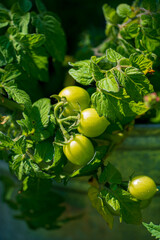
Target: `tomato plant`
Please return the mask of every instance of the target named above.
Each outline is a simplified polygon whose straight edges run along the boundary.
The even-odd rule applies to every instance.
[[[150,177],[141,175],[143,176],[137,176],[130,180],[128,188],[129,192],[135,197],[140,200],[147,200],[153,197],[155,194],[157,190],[157,187],[154,181]]]
[[[67,106],[65,106],[64,110],[64,114],[65,116],[76,115],[78,111],[79,112],[84,109],[88,107],[89,107],[90,101],[90,97],[87,91],[84,89],[80,87],[76,86],[70,86],[63,89],[62,90],[59,94],[60,97],[65,97],[67,101]]]
[[[102,134],[106,129],[109,124],[110,124],[108,120],[104,117],[100,117],[97,112],[94,108],[87,108],[81,112],[80,121],[78,128],[78,131],[88,137],[96,137]]]
[[[94,155],[94,148],[90,140],[84,136],[83,135],[79,135],[77,134],[67,144],[63,146],[63,149],[64,153],[69,161],[76,165],[80,165],[81,166],[85,165],[90,161],[91,161]]]
[[[82,38],[79,44],[72,44],[82,46],[71,56],[66,55],[66,46],[67,42],[63,28],[56,14],[47,10],[41,0],[36,0],[34,4],[29,0],[16,0],[9,3],[15,2],[9,10],[6,6],[0,4],[0,104],[2,111],[0,115],[0,156],[9,166],[12,173],[16,175],[21,184],[20,191],[32,194],[32,182],[48,182],[48,194],[49,196],[53,178],[61,184],[66,183],[72,178],[89,176],[94,180],[88,194],[91,203],[103,217],[111,229],[115,215],[119,216],[120,220],[130,224],[140,224],[142,220],[141,208],[156,194],[156,185],[152,179],[144,175],[133,178],[129,183],[129,175],[125,182],[121,173],[114,164],[110,163],[108,157],[112,152],[128,135],[132,129],[135,122],[147,113],[151,112],[155,114],[154,122],[160,122],[159,76],[160,38],[159,24],[160,14],[160,5],[158,1],[135,1],[133,5],[119,4],[115,9],[104,3],[103,10],[106,26],[104,40],[93,44],[91,35],[84,36],[82,33]],[[69,76],[79,86],[71,86],[64,88],[65,76]],[[70,161],[73,166],[69,172],[64,171]],[[48,220],[42,224],[38,226],[48,227]],[[24,218],[28,220],[29,208],[27,214]],[[67,55],[74,52],[68,49]],[[55,99],[51,99],[51,93]],[[45,193],[42,198],[45,200]],[[40,200],[40,191],[38,197]]]

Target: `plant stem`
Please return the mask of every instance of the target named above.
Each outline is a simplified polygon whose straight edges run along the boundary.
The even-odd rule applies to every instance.
[[[5,97],[1,95],[0,96],[0,105],[9,109],[13,111],[18,111],[16,110],[21,111],[25,110],[24,109],[23,105],[21,105],[11,100],[10,100]]]

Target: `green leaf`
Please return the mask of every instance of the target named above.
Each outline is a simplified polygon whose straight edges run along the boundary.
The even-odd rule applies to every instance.
[[[32,2],[29,0],[19,0],[19,4],[22,10],[22,11],[27,12],[32,8]]]
[[[8,38],[5,36],[0,36],[0,67],[5,66],[7,64],[9,64],[14,60],[15,56],[14,50],[12,45]]]
[[[21,52],[19,53],[23,56],[21,59],[20,63],[28,74],[32,76],[35,79],[37,79],[43,82],[48,82],[49,78],[48,65],[48,57],[46,53],[44,48],[42,47],[38,48],[35,48],[34,50],[32,49],[31,51],[27,50],[27,52]]]
[[[75,68],[73,68],[69,70],[69,74],[79,83],[83,85],[89,85],[94,80],[90,70],[90,60],[83,60],[85,61],[81,61],[74,63],[70,63],[70,65]]]
[[[142,218],[140,208],[140,204],[137,199],[133,198],[128,192],[120,188],[118,188],[114,191],[112,191],[112,193],[119,202],[120,206],[120,210],[122,218],[122,220],[129,224],[140,224],[142,220]]]
[[[42,98],[34,103],[30,109],[30,111],[28,114],[24,114],[23,112],[24,119],[17,121],[20,126],[21,126],[23,130],[25,135],[29,135],[33,141],[38,142],[42,141],[50,137],[53,132],[55,128],[55,123],[52,121],[50,121],[50,117],[49,115],[51,106],[50,101],[50,99],[44,98],[45,99]],[[51,130],[50,128],[51,128],[50,124],[54,125],[53,126]]]
[[[96,86],[102,90],[104,90],[108,92],[119,92],[120,88],[119,84],[115,77],[114,76],[109,70],[107,73],[106,71],[106,78],[105,78],[101,80],[96,83]]]
[[[12,157],[12,161],[9,162],[10,169],[14,172],[19,180],[23,180],[26,176],[30,174],[31,170],[31,168],[30,161],[27,159],[25,159],[25,155],[23,154],[20,154],[16,155]]]
[[[141,115],[148,111],[148,109],[144,103],[145,102],[139,102],[137,103],[133,101],[132,100],[129,104],[130,107],[135,114],[136,112],[136,115]]]
[[[30,112],[31,106],[31,101],[29,96],[26,92],[22,90],[17,88],[16,83],[15,85],[14,81],[9,81],[11,82],[5,82],[3,85],[3,86],[5,90],[8,94],[10,98],[11,98],[18,103],[24,105],[25,111]]]
[[[103,59],[105,58],[105,57],[97,59],[94,55],[93,57],[91,57],[90,67],[90,71],[92,71],[92,76],[95,81],[98,81],[104,78],[104,73],[103,73],[98,65],[98,62]]]
[[[126,57],[128,57],[132,54],[137,52],[135,48],[129,43],[124,39],[122,38],[117,40],[119,41],[119,44],[121,46],[119,46],[117,50],[119,51],[117,52],[121,52],[119,53]],[[123,53],[122,51],[123,48]],[[120,47],[122,48],[119,48]],[[120,49],[122,50],[119,50]]]
[[[130,105],[129,105],[131,100],[130,99],[128,96],[123,95],[122,89],[121,92],[109,94],[111,93],[96,92],[93,94],[92,95],[91,100],[94,107],[97,111],[100,116],[104,116],[106,117],[112,122],[120,121],[122,123],[126,123],[124,122],[129,121],[134,118],[136,114],[131,110]],[[128,117],[131,117],[131,119],[128,119]]]
[[[116,12],[116,10],[112,8],[107,4],[104,4],[103,7],[103,13],[106,20],[108,23],[108,21],[114,24],[116,24],[120,22],[121,20],[121,19]]]
[[[143,54],[135,53],[131,55],[129,59],[133,67],[138,68],[145,74],[152,68],[153,62],[144,55]]]
[[[102,216],[107,223],[110,229],[112,229],[113,225],[113,216],[108,209],[104,204],[102,199],[99,194],[99,190],[97,188],[91,187],[88,191],[88,195],[93,207],[96,208],[96,209]]]
[[[121,17],[124,18],[128,17],[131,13],[132,12],[131,7],[127,4],[123,4],[123,3],[119,5],[118,6],[116,10],[117,14]]]
[[[47,127],[49,122],[49,115],[51,106],[50,99],[44,98],[41,99],[37,101],[33,104],[31,113],[30,117],[33,119],[34,123],[34,125],[37,127],[35,128]]]
[[[25,136],[21,136],[15,143],[14,141],[13,149],[11,150],[13,150],[15,154],[25,154],[26,152],[26,140]]]
[[[108,48],[106,52],[107,58],[108,60],[112,62],[116,62],[123,58],[124,57],[112,49],[110,47],[109,50]]]
[[[5,147],[10,149],[13,145],[14,143],[11,138],[0,131],[0,147]]]
[[[126,26],[121,29],[120,33],[122,37],[126,39],[130,39],[135,38],[138,34],[140,30],[139,24],[136,22],[132,22],[126,25]]]
[[[21,45],[19,46],[23,48],[21,49],[25,48],[34,49],[32,48],[37,48],[44,44],[45,40],[45,38],[44,34],[26,34],[18,33],[18,35],[17,33],[15,37],[16,41]]]
[[[48,67],[48,55],[44,47],[45,37],[43,34],[28,34],[16,33],[12,33],[12,39],[14,46],[15,51],[16,53],[17,61],[23,68],[27,73],[32,78],[45,82],[47,82],[49,78]]]
[[[17,12],[12,15],[12,19],[14,24],[18,29],[18,30],[24,34],[27,34],[28,32],[28,27],[30,20],[30,13],[26,13],[22,15],[21,12]]]
[[[22,74],[20,70],[16,64],[12,65],[14,64],[9,64],[3,69],[5,70],[1,78],[2,83],[3,82],[7,82],[12,80],[16,80],[16,78],[18,78]]]
[[[143,27],[147,27],[152,28],[152,16],[150,15],[143,15],[140,17],[141,23],[141,24]]]
[[[107,182],[111,184],[113,183],[118,184],[120,184],[122,181],[122,177],[119,171],[110,163],[109,162],[99,177],[99,183],[104,184]]]
[[[66,49],[66,41],[64,32],[59,21],[54,17],[51,15],[46,14],[42,15],[33,15],[33,24],[36,28],[38,33],[44,34],[46,39],[45,46],[49,54],[54,58],[59,61],[63,61]]]
[[[54,150],[53,145],[51,141],[46,140],[46,141],[41,142],[37,144],[36,144],[35,148],[34,157],[35,162],[38,163],[44,162],[45,163],[49,163],[53,161]]]
[[[139,69],[133,67],[129,67],[125,69],[125,75],[124,73],[125,82],[124,82],[127,93],[127,94],[131,96],[133,100],[137,101],[136,102],[144,100],[143,99],[143,97],[149,93],[151,93],[155,90],[153,90],[153,86],[150,83],[148,79]]]
[[[2,28],[8,26],[8,25],[10,22],[10,18],[9,13],[7,9],[0,9],[0,28]]]
[[[156,225],[151,222],[148,224],[143,222],[142,224],[144,225],[151,234],[151,236],[157,238],[155,239],[160,239],[160,225]]]
[[[115,197],[109,190],[105,188],[106,189],[104,189],[100,192],[100,196],[102,197],[104,203],[108,208],[113,215],[121,216],[120,215],[120,204],[119,202]]]

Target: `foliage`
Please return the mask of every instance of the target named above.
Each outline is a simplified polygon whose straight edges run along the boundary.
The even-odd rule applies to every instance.
[[[151,236],[155,237],[156,239],[160,239],[160,225],[156,225],[151,222],[152,223],[146,224],[148,223],[143,223],[143,224],[151,234]]]
[[[25,219],[26,214],[32,217],[28,223],[32,228],[44,227],[51,228],[57,227],[57,222],[53,221],[50,226],[51,218],[59,218],[64,208],[58,206],[63,200],[51,190],[51,180],[66,184],[72,178],[84,176],[92,176],[94,180],[88,193],[91,203],[103,217],[111,229],[115,216],[119,216],[120,220],[130,224],[140,224],[142,220],[140,205],[141,201],[133,197],[127,190],[129,184],[124,184],[122,175],[112,164],[107,161],[107,157],[117,145],[121,143],[133,126],[135,119],[146,113],[154,105],[159,104],[159,100],[150,105],[145,102],[146,96],[151,96],[156,89],[158,78],[154,82],[152,79],[153,67],[159,77],[160,38],[159,23],[160,15],[158,1],[146,2],[136,1],[134,5],[120,4],[115,10],[106,3],[103,7],[103,11],[106,22],[106,40],[98,46],[93,48],[88,45],[93,56],[88,59],[70,62],[69,74],[78,84],[87,89],[91,99],[91,107],[95,108],[100,117],[106,117],[110,124],[100,136],[90,139],[94,147],[94,157],[84,166],[78,166],[72,165],[68,170],[69,162],[63,152],[63,147],[77,132],[81,108],[76,116],[63,116],[66,104],[68,104],[67,99],[56,95],[58,89],[57,86],[61,80],[54,77],[51,69],[55,68],[55,72],[62,72],[62,61],[64,60],[66,44],[65,36],[58,17],[51,12],[47,11],[43,3],[39,0],[35,1],[36,11],[32,11],[32,2],[28,0],[22,0],[15,3],[10,10],[0,4],[0,94],[0,103],[2,107],[0,141],[1,157],[8,162],[11,172],[17,176],[18,180],[23,182],[24,187],[22,193],[16,198],[22,213],[19,218]],[[43,208],[46,195],[55,196],[57,209],[50,214],[47,209]],[[53,83],[54,78],[54,98],[52,102],[45,90]],[[36,203],[40,197],[42,202],[38,207],[38,213],[30,211],[30,203]],[[41,182],[37,195],[32,196],[32,192],[37,188],[36,182]],[[39,212],[48,213],[43,219],[39,217]],[[25,206],[25,197],[29,198],[29,206]],[[49,189],[45,190],[42,186],[49,184]],[[52,205],[48,198],[48,206]]]

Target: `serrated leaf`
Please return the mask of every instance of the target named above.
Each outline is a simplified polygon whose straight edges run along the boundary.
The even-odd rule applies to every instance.
[[[105,78],[101,80],[96,83],[97,87],[108,92],[119,92],[120,88],[118,81],[116,79],[113,74],[109,71],[107,72],[106,73],[106,78]]]
[[[50,99],[44,98],[41,99],[37,101],[33,104],[31,113],[31,117],[34,121],[34,125],[35,124],[37,128],[46,127],[48,126],[49,120],[49,114],[51,106]]]
[[[20,89],[18,89],[14,82],[15,81],[12,81],[8,82],[4,82],[3,86],[5,90],[8,94],[10,98],[11,98],[18,103],[24,105],[25,111],[30,112],[31,106],[32,105],[31,102],[29,95],[24,91]]]
[[[98,65],[98,63],[99,59],[98,59],[94,56],[92,57],[91,58],[90,67],[90,71],[92,71],[92,76],[95,81],[98,81],[104,78],[104,73],[103,73]]]
[[[108,50],[107,48],[106,55],[108,60],[112,62],[116,62],[122,58],[124,57],[115,51],[113,49],[109,48]]]
[[[83,85],[88,85],[92,82],[94,81],[93,77],[90,70],[90,60],[83,60],[85,61],[81,61],[74,63],[70,63],[71,66],[74,67],[69,70],[69,74],[79,83]]]
[[[102,199],[99,195],[99,190],[97,188],[91,187],[88,191],[88,195],[93,207],[96,208],[96,209],[101,215],[107,223],[110,229],[112,229],[113,225],[113,216],[108,209],[104,204]]]
[[[24,48],[28,48],[31,49],[40,47],[43,43],[44,45],[45,39],[46,41],[44,34],[26,34],[18,33],[18,35],[17,33],[15,37],[16,41],[21,45],[19,46],[23,46],[22,49]]]
[[[136,102],[138,101],[142,101],[144,96],[148,94],[148,93],[152,93],[154,90],[153,91],[153,87],[150,83],[148,79],[139,69],[133,67],[129,67],[125,69],[125,87],[128,95],[130,95]]]
[[[139,102],[137,103],[133,101],[132,100],[129,104],[130,107],[135,114],[136,112],[136,115],[141,115],[148,111],[148,109],[144,103],[145,102]]]
[[[29,160],[27,159],[25,159],[25,155],[23,154],[19,154],[17,155],[16,155],[12,157],[12,161],[9,162],[9,165],[11,169],[16,175],[19,180],[21,180],[25,178],[27,174],[28,175],[29,175],[31,170],[31,166]]]
[[[103,189],[100,193],[100,194],[102,197],[104,204],[107,205],[108,208],[113,215],[119,215],[120,217],[120,204],[119,202],[115,197],[109,190],[105,188],[106,189]]]
[[[32,2],[29,0],[19,0],[19,4],[22,10],[22,11],[27,12],[32,8]]]
[[[136,53],[136,49],[129,43],[125,40],[125,39],[121,38],[117,40],[120,42],[120,47],[122,48],[123,46],[123,51],[122,56],[124,54],[125,57],[129,57],[131,54]],[[121,53],[122,49],[120,52],[120,55]]]
[[[5,70],[1,78],[2,82],[7,82],[13,80],[14,80],[20,76],[22,74],[20,70],[16,64],[12,65],[14,64],[9,64],[3,69]]]
[[[156,225],[151,222],[148,224],[143,222],[142,224],[144,225],[151,234],[151,236],[157,238],[155,239],[160,239],[160,225]]]
[[[7,64],[9,64],[14,60],[15,56],[14,50],[12,45],[8,38],[5,36],[0,36],[0,67],[5,66]]]
[[[27,34],[28,32],[28,27],[30,20],[30,13],[26,13],[23,15],[21,15],[21,14],[17,12],[13,14],[12,17],[12,18],[14,25],[18,27],[19,31],[23,33],[23,34]]]
[[[32,49],[31,51],[27,50],[27,52],[21,52],[22,57],[20,62],[23,67],[27,73],[33,77],[34,78],[39,80],[43,82],[48,82],[49,78],[48,65],[48,57],[46,53],[44,48],[43,47],[39,47],[39,48]]]
[[[48,163],[53,161],[54,150],[53,145],[51,141],[46,141],[48,140],[41,142],[37,144],[36,143],[34,155],[34,159],[36,163],[42,163],[40,162]]]
[[[0,145],[1,147],[5,147],[10,149],[13,145],[14,143],[11,138],[0,131]]]
[[[116,24],[121,21],[121,19],[116,12],[116,11],[115,9],[110,7],[108,4],[104,4],[103,7],[103,13],[106,20],[108,23],[108,21],[112,23]]]
[[[113,183],[118,184],[120,184],[122,181],[122,177],[119,171],[110,163],[109,162],[99,177],[99,183],[103,184],[107,182],[111,184]]]
[[[142,218],[140,209],[140,205],[138,201],[138,200],[133,197],[126,191],[120,188],[118,188],[114,191],[112,191],[112,193],[116,198],[119,202],[120,206],[120,211],[122,216],[122,220],[129,224],[140,224],[142,222]]]
[[[13,149],[11,150],[13,150],[15,154],[25,154],[26,150],[26,140],[25,136],[21,136],[15,143],[14,141]]]
[[[129,56],[131,57],[129,59],[133,67],[138,68],[145,74],[152,68],[153,62],[144,55],[143,54],[135,53]]]
[[[125,18],[130,15],[132,11],[131,12],[131,7],[127,4],[121,3],[123,4],[118,5],[118,6],[116,10],[117,13],[120,17]]]
[[[51,56],[59,61],[63,61],[66,49],[66,42],[65,35],[61,26],[60,22],[54,17],[51,15],[46,14],[42,15],[33,15],[33,24],[36,28],[38,32],[39,33],[44,34],[46,39],[45,46],[48,52]]]
[[[91,100],[94,107],[97,111],[100,116],[104,116],[106,117],[112,122],[120,121],[120,122],[124,123],[124,122],[129,120],[128,117],[134,118],[136,114],[132,111],[129,104],[131,100],[130,99],[128,96],[123,95],[123,93],[121,90],[120,92],[111,94],[109,93],[97,92],[93,94],[92,95]]]
[[[126,25],[126,26],[121,29],[120,33],[123,38],[128,39],[136,38],[140,30],[139,24],[136,22],[132,22]]]
[[[4,8],[5,9],[0,9],[0,28],[6,27],[9,23],[10,22],[10,18],[8,10]]]

